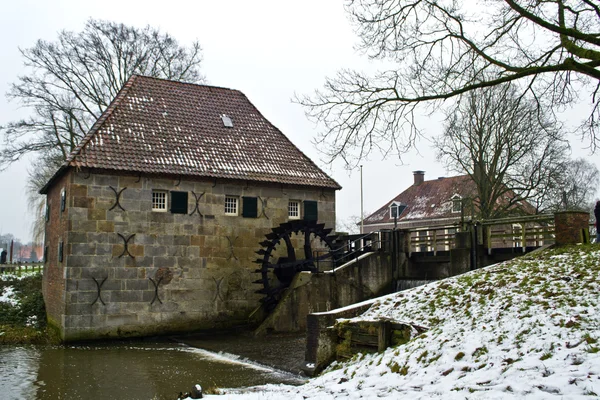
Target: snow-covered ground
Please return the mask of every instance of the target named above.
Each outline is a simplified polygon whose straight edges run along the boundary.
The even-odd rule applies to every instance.
[[[410,340],[407,344],[374,355],[360,355],[350,362],[333,364],[325,373],[302,386],[271,385],[249,389],[245,392],[228,390],[218,399],[357,399],[401,398],[414,399],[442,398],[447,399],[546,399],[550,398],[565,399],[594,398],[600,396],[600,245],[546,251],[382,298],[356,320],[386,318],[428,326],[429,331]]]

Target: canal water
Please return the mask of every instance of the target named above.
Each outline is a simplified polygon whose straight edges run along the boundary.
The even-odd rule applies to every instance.
[[[283,349],[271,346],[266,350],[264,344],[271,340],[285,343],[299,353],[299,339],[259,339],[255,342],[246,335],[245,336],[187,337],[181,340],[200,346],[207,344],[204,348],[192,347],[180,341],[136,341],[100,343],[71,346],[0,346],[0,400],[29,400],[125,399],[129,400],[176,399],[179,392],[189,391],[196,382],[204,387],[235,388],[273,383],[301,384],[305,379],[296,374],[289,372],[297,362],[290,361],[290,354],[280,353]],[[245,350],[237,353],[254,354],[252,358],[226,351],[233,349]]]

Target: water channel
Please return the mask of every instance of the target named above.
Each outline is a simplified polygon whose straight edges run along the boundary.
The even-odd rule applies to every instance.
[[[297,372],[297,357],[301,357],[302,338],[288,336],[258,339],[239,335],[199,336],[180,338],[174,340],[135,341],[97,343],[67,346],[0,346],[0,400],[30,400],[125,399],[129,400],[176,399],[179,392],[186,392],[197,382],[204,387],[235,388],[272,383],[301,384],[305,379],[290,371]]]

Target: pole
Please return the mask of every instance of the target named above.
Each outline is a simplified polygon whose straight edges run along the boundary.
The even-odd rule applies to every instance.
[[[364,232],[363,219],[363,167],[364,166],[360,165],[360,200],[361,204],[360,211],[360,230],[361,236]]]

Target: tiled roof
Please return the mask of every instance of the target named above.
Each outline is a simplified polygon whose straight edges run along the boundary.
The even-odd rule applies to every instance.
[[[424,181],[418,185],[413,185],[388,202],[375,212],[364,219],[364,225],[393,223],[394,219],[390,215],[390,207],[393,201],[407,206],[396,221],[400,223],[413,221],[457,219],[461,216],[460,212],[452,212],[453,198],[457,195],[461,198],[477,198],[477,191],[475,183],[467,174],[462,176],[439,178],[434,180]],[[526,201],[522,200],[518,204],[519,212],[534,214],[536,209]]]
[[[266,120],[241,91],[217,87],[184,83],[134,75],[125,85],[111,104],[68,158],[63,167],[81,167],[158,174],[171,174],[215,178],[224,178],[332,188],[339,189],[340,185],[320,169],[281,132]],[[234,127],[226,127],[222,119],[223,114],[231,118]]]
[[[390,213],[389,208],[392,202],[397,202],[407,206],[399,217],[398,222],[414,220],[454,218],[460,217],[460,213],[452,213],[452,197],[457,194],[463,198],[472,196],[475,192],[475,184],[467,175],[444,178],[433,180],[425,181],[418,185],[413,185],[388,202],[382,207],[372,214],[364,219],[364,224],[394,223],[394,219],[390,217]]]

